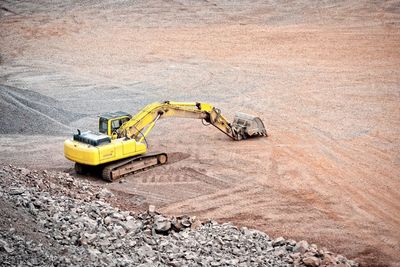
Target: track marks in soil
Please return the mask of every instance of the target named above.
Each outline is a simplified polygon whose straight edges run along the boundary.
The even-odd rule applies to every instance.
[[[205,169],[177,164],[178,161],[188,158],[189,154],[178,152],[168,153],[172,162],[166,165],[148,170],[137,175],[135,174],[124,177],[122,183],[113,183],[108,185],[108,188],[114,191],[125,192],[134,195],[138,195],[144,198],[143,203],[150,203],[158,205],[163,205],[166,203],[173,203],[187,199],[191,199],[202,195],[206,195],[223,189],[229,186],[227,182],[209,175]]]

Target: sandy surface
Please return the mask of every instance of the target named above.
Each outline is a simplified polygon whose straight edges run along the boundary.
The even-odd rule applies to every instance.
[[[268,2],[194,1],[140,2],[120,1],[116,4],[96,1],[69,3],[51,1],[41,3],[2,1],[0,5],[0,83],[6,87],[1,88],[0,100],[1,122],[9,124],[13,117],[21,123],[3,129],[0,139],[0,162],[7,164],[70,171],[73,165],[62,157],[62,143],[76,128],[96,130],[97,115],[103,112],[122,110],[134,113],[149,102],[164,100],[207,101],[220,108],[231,119],[236,111],[256,114],[263,119],[270,137],[235,143],[212,127],[206,128],[198,121],[175,119],[161,121],[150,137],[150,150],[161,150],[171,153],[171,164],[123,179],[124,183],[103,184],[141,207],[153,203],[169,214],[189,213],[201,217],[233,222],[266,231],[270,234],[299,240],[306,239],[357,260],[367,266],[397,265],[400,248],[400,29],[400,1],[356,1],[294,2],[290,1]],[[92,178],[81,178],[103,183]]]

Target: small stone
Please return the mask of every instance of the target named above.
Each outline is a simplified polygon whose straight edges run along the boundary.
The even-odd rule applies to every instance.
[[[275,239],[272,244],[274,246],[272,247],[280,246],[284,245],[286,243],[284,238],[283,237],[279,237]]]
[[[293,253],[289,255],[291,258],[295,260],[295,259],[299,259],[301,255],[299,252],[295,252],[297,253]]]
[[[358,264],[354,261],[352,260],[348,260],[347,262],[350,266],[354,267],[352,266],[358,266]]]
[[[96,241],[95,245],[96,245],[97,248],[100,248],[100,251],[105,251],[103,250],[108,249],[110,248],[110,244],[111,244],[109,240],[107,239],[103,239],[105,240],[100,240]]]
[[[64,258],[64,261],[67,265],[71,263],[71,260],[68,258]]]
[[[152,230],[150,229],[146,229],[142,231],[143,234],[148,235],[152,235]]]
[[[128,220],[128,221],[122,224],[122,225],[125,229],[126,231],[130,231],[135,232],[139,230],[143,227],[143,223],[139,221],[132,220]]]
[[[96,239],[97,235],[95,234],[85,234],[85,236],[87,240],[88,243],[91,243]]]
[[[125,216],[124,215],[120,213],[115,212],[113,213],[112,213],[111,217],[114,219],[121,220],[125,220]]]
[[[114,194],[109,190],[105,188],[104,187],[101,191],[96,194],[96,198],[100,199],[109,198],[113,196]]]
[[[191,260],[196,259],[197,255],[195,253],[191,252],[186,252],[184,256],[187,260]]]
[[[336,256],[336,260],[341,263],[345,263],[347,260],[345,257],[339,254]]]
[[[25,190],[21,188],[11,187],[9,193],[11,195],[20,195],[24,193],[25,191]]]
[[[181,220],[179,220],[175,218],[174,217],[171,221],[172,226],[174,230],[178,232],[182,230],[183,226],[180,221]]]
[[[317,257],[311,256],[312,257],[307,257],[302,259],[302,260],[306,267],[307,266],[312,267],[316,267],[320,265],[320,261]]]
[[[154,213],[155,211],[155,206],[153,205],[149,205],[148,210],[149,213]]]
[[[88,241],[86,237],[82,236],[83,237],[79,238],[78,243],[79,245],[84,246],[88,244]]]
[[[98,250],[93,248],[88,248],[87,250],[92,257],[94,257],[99,254],[102,253]]]
[[[193,221],[191,225],[191,229],[197,229],[202,226],[202,225],[201,221],[196,219],[196,220]]]
[[[303,240],[297,243],[293,249],[293,252],[301,252],[299,253],[304,254],[309,249],[309,245],[307,241]]]
[[[26,175],[30,173],[30,171],[28,169],[24,168],[20,168],[17,170],[19,170],[21,174],[25,176]]]
[[[154,227],[155,231],[160,232],[166,232],[171,229],[171,222],[166,218],[160,215],[156,215],[154,219]]]
[[[279,248],[274,251],[274,255],[278,257],[280,257],[286,254],[287,253],[286,249],[285,249],[281,247]]]
[[[238,259],[228,259],[230,260],[225,260],[225,264],[236,266],[238,266],[236,265],[240,262],[239,261]]]
[[[183,226],[187,228],[191,226],[190,218],[186,217],[185,217],[180,220],[180,221],[182,225]]]
[[[34,207],[33,203],[29,203],[28,205],[29,211],[31,214],[36,216],[37,214],[37,212],[35,206]]]
[[[107,216],[104,220],[104,224],[108,225],[112,223],[113,219],[109,216]]]
[[[13,248],[9,246],[9,244],[5,241],[1,239],[0,240],[0,248],[1,248],[8,253],[12,253],[14,250]]]
[[[114,231],[119,238],[120,238],[124,236],[125,236],[126,232],[123,226],[119,225],[118,225],[114,227]]]
[[[145,244],[143,246],[139,247],[136,251],[137,254],[142,257],[146,257],[150,258],[155,256],[155,252],[149,245]]]
[[[323,256],[322,263],[321,261],[322,265],[327,265],[334,264],[336,263],[336,259],[331,255],[327,254],[324,254]]]

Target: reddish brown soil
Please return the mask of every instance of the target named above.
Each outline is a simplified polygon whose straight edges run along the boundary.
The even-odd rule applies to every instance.
[[[397,0],[375,3],[354,1],[319,4],[306,3],[248,4],[209,2],[193,5],[177,2],[166,3],[161,1],[150,5],[143,3],[122,5],[100,4],[63,6],[62,1],[52,9],[34,4],[6,6],[18,14],[4,13],[0,28],[3,84],[29,89],[58,100],[67,111],[89,115],[68,126],[96,129],[96,114],[121,109],[133,113],[149,102],[167,99],[212,102],[230,118],[238,111],[256,114],[263,119],[270,137],[234,143],[216,130],[204,127],[197,121],[173,119],[160,122],[149,138],[152,150],[162,150],[171,153],[171,164],[125,178],[123,183],[103,184],[128,199],[132,197],[143,206],[154,204],[169,214],[189,213],[200,217],[232,222],[265,231],[271,235],[297,239],[305,239],[356,260],[366,266],[397,266],[400,253],[400,33],[400,4]],[[21,164],[42,168],[71,168],[72,164],[62,158],[62,137],[24,136],[7,135],[0,138],[1,160],[5,163]]]

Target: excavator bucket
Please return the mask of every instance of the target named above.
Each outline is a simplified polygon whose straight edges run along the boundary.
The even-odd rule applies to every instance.
[[[236,112],[232,126],[232,127],[235,133],[236,131],[237,140],[246,139],[247,137],[260,136],[267,136],[267,132],[263,123],[261,119],[258,117],[243,113],[238,112],[237,114]]]

